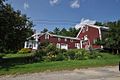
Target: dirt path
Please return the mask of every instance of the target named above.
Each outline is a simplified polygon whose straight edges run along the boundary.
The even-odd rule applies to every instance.
[[[72,71],[64,71],[52,72],[36,73],[29,74],[19,75],[15,76],[15,75],[2,76],[1,75],[0,80],[120,80],[120,73],[118,67],[119,66],[111,66],[107,67],[100,67],[96,68],[82,69],[76,69]]]

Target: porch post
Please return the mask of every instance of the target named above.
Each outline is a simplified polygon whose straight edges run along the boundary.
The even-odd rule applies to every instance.
[[[24,48],[27,48],[27,41],[25,41],[24,46]]]

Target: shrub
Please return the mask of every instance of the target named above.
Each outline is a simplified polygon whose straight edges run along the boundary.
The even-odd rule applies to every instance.
[[[61,61],[65,60],[65,58],[64,54],[60,53],[57,55],[56,56],[56,61]]]
[[[55,45],[51,44],[49,44],[46,48],[47,53],[48,52],[52,51],[56,51],[56,49],[57,49]]]
[[[52,51],[46,54],[48,55],[44,57],[44,61],[56,61],[56,53],[55,55],[54,51]]]
[[[44,56],[46,56],[46,52],[43,50],[39,50],[35,52],[35,54],[36,58],[40,61],[42,61]]]
[[[28,48],[23,48],[19,51],[17,52],[21,54],[27,53],[31,53],[32,50]]]
[[[102,58],[102,55],[98,52],[93,50],[90,54],[90,59]]]
[[[88,51],[87,51],[84,49],[80,49],[75,55],[75,59],[80,60],[82,60],[89,59],[89,55]]]
[[[68,51],[64,53],[65,57],[69,60],[74,60],[75,58],[75,51],[73,50],[68,50]]]
[[[39,45],[38,44],[38,49],[44,49],[45,48],[50,44],[48,40],[46,40],[43,42]]]
[[[0,54],[0,58],[1,58],[6,54],[1,53]]]
[[[59,49],[59,53],[63,53],[68,51],[65,49]]]

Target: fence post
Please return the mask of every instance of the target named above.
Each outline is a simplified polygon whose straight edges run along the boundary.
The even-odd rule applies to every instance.
[[[120,70],[120,60],[119,62],[119,72]]]

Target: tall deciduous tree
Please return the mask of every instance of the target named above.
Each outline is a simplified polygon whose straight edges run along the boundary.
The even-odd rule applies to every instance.
[[[16,50],[21,49],[24,45],[24,43],[27,37],[31,36],[33,33],[32,29],[31,29],[33,26],[33,24],[26,15],[21,14],[21,11],[17,10],[16,12],[11,6],[11,5],[3,3],[3,0],[0,0],[0,52],[3,52],[7,50],[7,51],[10,50]]]
[[[113,54],[114,53],[118,53],[116,54],[120,53],[120,20],[112,22],[108,22],[103,25],[105,26],[108,26],[109,28],[109,29],[106,33],[102,34],[102,41],[100,40],[98,40],[98,44],[104,45],[105,48],[112,49]]]
[[[120,20],[113,22],[108,22],[106,25],[110,27],[109,32],[108,38],[106,40],[106,45],[112,49],[113,49],[115,53],[119,53],[120,51]]]

